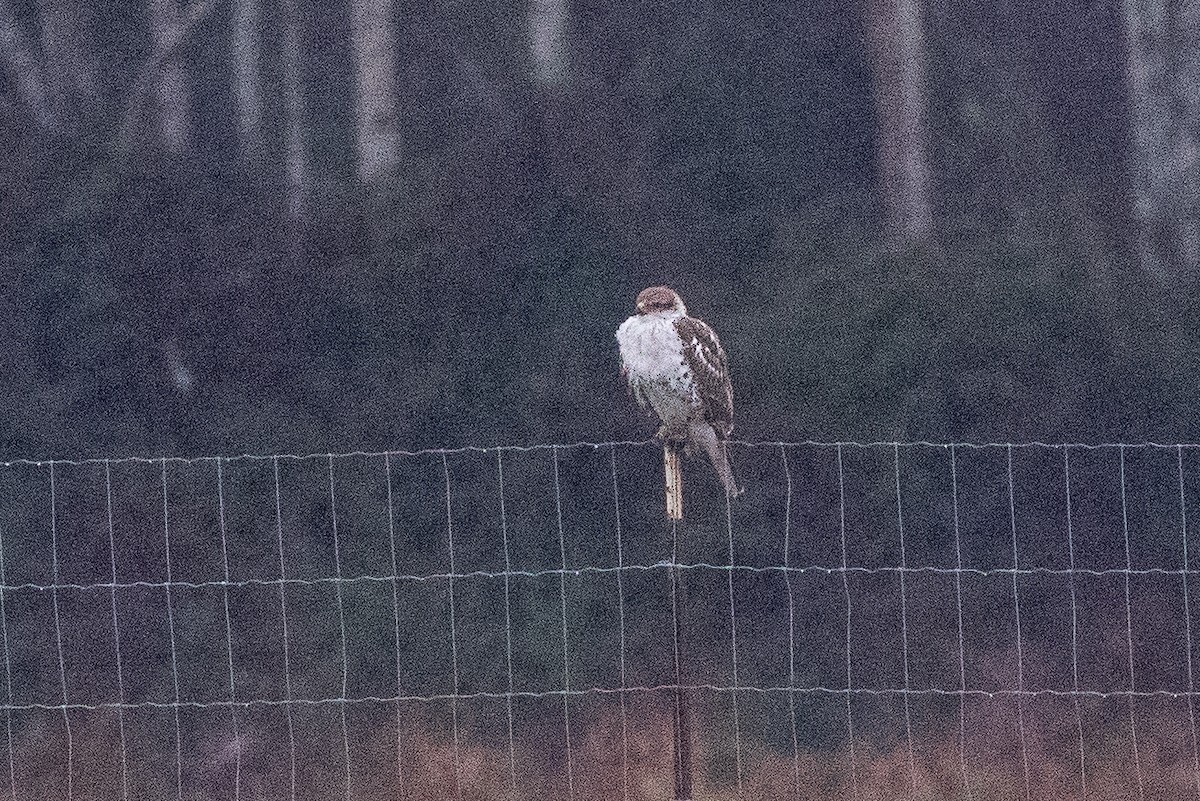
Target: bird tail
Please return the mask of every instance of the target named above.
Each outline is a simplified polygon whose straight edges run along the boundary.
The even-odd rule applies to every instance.
[[[734,498],[740,495],[744,491],[737,485],[728,459],[726,442],[718,437],[714,428],[706,422],[694,421],[689,424],[689,439],[701,447],[707,455],[715,468],[719,478],[729,497]]]

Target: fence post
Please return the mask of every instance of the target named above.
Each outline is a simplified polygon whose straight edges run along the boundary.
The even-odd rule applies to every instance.
[[[675,521],[683,520],[682,474],[680,463],[680,450],[677,444],[670,442],[666,442],[663,447],[666,502],[666,509],[668,518]]]
[[[674,610],[675,668],[675,706],[673,718],[675,761],[675,801],[692,801],[692,757],[691,714],[689,693],[683,686],[681,666],[681,634],[687,597],[686,588],[677,566],[673,565],[670,572]]]
[[[677,801],[692,801],[691,715],[689,694],[683,685],[681,648],[687,599],[686,586],[679,569],[679,521],[683,519],[682,479],[679,445],[667,441],[664,445],[664,467],[667,517],[672,521],[672,556],[669,578],[671,585],[675,680],[675,701],[673,713],[674,797]]]

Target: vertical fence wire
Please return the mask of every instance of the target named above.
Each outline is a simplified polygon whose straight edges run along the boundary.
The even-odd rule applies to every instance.
[[[836,446],[836,456],[838,483],[839,528],[841,552],[841,574],[845,611],[845,683],[846,689],[845,702],[851,782],[854,801],[860,798],[859,785],[859,772],[856,755],[854,718],[852,708],[853,689],[852,658],[852,600],[849,584],[848,548],[846,526],[846,500],[843,449],[842,443]]]
[[[1128,699],[1129,719],[1133,758],[1138,790],[1139,801],[1145,801],[1145,786],[1139,750],[1135,711],[1134,695],[1136,691],[1134,666],[1131,585],[1132,559],[1129,534],[1127,495],[1126,491],[1125,446],[1118,448],[1119,458],[1119,472],[1123,543],[1125,562],[1124,585],[1124,596],[1127,648],[1129,694]]]
[[[1192,617],[1188,581],[1190,567],[1188,543],[1187,508],[1185,493],[1182,446],[1177,446],[1176,451],[1177,472],[1179,487],[1182,557],[1183,573],[1181,577],[1184,611],[1187,685],[1188,691],[1187,704],[1192,751],[1194,784],[1196,797],[1200,800],[1200,745],[1198,741],[1194,694],[1195,690],[1192,649],[1193,645]]]
[[[1025,677],[1021,611],[1018,578],[1020,568],[1015,505],[1015,494],[1012,464],[1012,446],[1006,448],[1006,470],[1012,561],[1013,568],[1012,577],[1013,607],[1015,627],[1015,644],[1017,659],[1017,686],[1018,694],[1016,700],[1018,730],[1021,750],[1025,797],[1028,801],[1032,795],[1031,773],[1024,703]]]
[[[297,782],[296,741],[293,708],[293,693],[286,588],[287,573],[285,563],[282,508],[279,471],[279,457],[275,457],[272,461],[278,560],[279,558],[279,597],[285,692],[285,701],[284,706],[287,724],[289,763],[289,801],[297,801]]]
[[[968,801],[972,801],[968,769],[966,742],[966,694],[965,651],[963,617],[962,576],[963,567],[961,534],[959,510],[957,462],[956,446],[951,445],[949,451],[952,499],[952,514],[955,554],[955,586],[959,687],[961,694],[959,698],[959,759],[964,793]]]
[[[53,589],[51,590],[55,636],[62,701],[62,715],[66,737],[67,751],[66,755],[67,799],[71,801],[74,795],[74,739],[68,710],[69,704],[59,598],[60,569],[58,552],[59,548],[57,529],[57,502],[55,465],[52,461],[49,465],[50,506],[50,522]],[[176,701],[178,701],[178,685],[176,677]],[[174,649],[172,645],[172,663],[174,666]],[[177,723],[176,728],[178,749],[178,734],[179,728]],[[181,791],[181,778],[178,782]],[[168,569],[168,582],[170,577]]]

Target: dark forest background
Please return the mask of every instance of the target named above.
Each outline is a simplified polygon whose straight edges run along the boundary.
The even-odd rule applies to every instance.
[[[0,267],[4,278],[0,454],[31,457],[337,450],[639,438],[651,430],[624,396],[612,334],[642,286],[667,281],[722,334],[733,359],[740,436],[748,439],[1195,440],[1195,197],[1187,153],[1197,137],[1184,12],[1156,39],[1112,2],[964,2],[921,9],[915,0],[806,4],[461,2],[399,8],[391,0],[152,3],[3,0],[0,93]]]

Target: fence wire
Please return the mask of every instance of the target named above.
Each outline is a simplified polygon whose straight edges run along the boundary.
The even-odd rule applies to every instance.
[[[983,798],[1000,787],[1021,797],[1200,797],[1191,600],[1200,571],[1191,561],[1188,511],[1200,493],[1200,458],[1195,445],[876,442],[735,443],[730,452],[749,492],[730,503],[704,461],[686,464],[689,518],[674,533],[662,513],[662,477],[654,442],[605,442],[406,451],[0,462],[0,632],[7,797],[183,798],[612,797],[655,797],[656,777],[671,776],[670,699],[685,691],[696,701],[697,779],[711,796],[920,797],[936,791]],[[675,570],[687,586],[678,599],[669,578]]]

